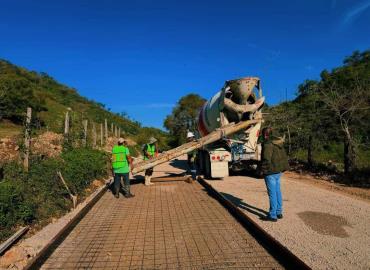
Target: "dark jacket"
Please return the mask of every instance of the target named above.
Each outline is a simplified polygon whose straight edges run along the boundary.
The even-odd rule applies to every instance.
[[[261,160],[262,158],[261,170],[263,175],[268,175],[283,172],[289,169],[288,158],[284,149],[283,145],[284,139],[277,137],[273,137],[265,141],[262,145],[262,155]]]

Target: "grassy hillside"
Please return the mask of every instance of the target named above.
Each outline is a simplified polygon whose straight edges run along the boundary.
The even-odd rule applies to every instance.
[[[105,118],[108,122],[108,130],[111,131],[111,123],[118,127],[129,137],[140,137],[140,143],[145,142],[149,136],[155,136],[159,138],[161,143],[162,148],[166,148],[166,133],[158,129],[152,128],[143,128],[137,121],[133,121],[124,115],[113,113],[106,109],[105,105],[88,99],[79,95],[77,90],[59,83],[45,73],[39,73],[34,71],[30,71],[4,60],[0,60],[0,136],[9,135],[13,135],[20,131],[27,106],[33,107],[33,120],[34,130],[44,130],[48,129],[59,133],[63,131],[65,113],[70,107],[72,120],[71,129],[78,134],[82,129],[82,120],[86,119],[89,120],[89,130],[91,131],[93,121],[97,126],[98,135],[99,133],[100,123],[104,123]]]
[[[138,122],[130,120],[127,116],[113,113],[106,109],[104,105],[80,96],[76,90],[59,83],[45,73],[39,73],[16,66],[4,60],[0,60],[0,138],[13,137],[0,141],[0,155],[2,150],[6,153],[0,159],[0,241],[4,240],[17,230],[19,226],[31,225],[35,228],[41,227],[56,218],[66,213],[72,206],[69,195],[56,173],[60,171],[72,192],[78,195],[80,201],[94,189],[94,180],[108,176],[110,165],[109,155],[103,151],[89,147],[92,143],[93,123],[95,124],[98,137],[97,142],[99,146],[100,125],[107,119],[109,135],[112,138],[111,123],[125,132],[123,136],[135,141],[138,145],[130,145],[131,154],[135,156],[141,151],[141,145],[147,142],[150,136],[158,137],[160,148],[167,149],[167,133],[155,128],[143,127]],[[16,140],[21,136],[27,107],[32,107],[33,111],[32,120],[32,136],[34,140],[31,148],[30,167],[29,171],[25,171],[16,154],[21,154],[22,140]],[[48,136],[52,133],[43,132],[47,130],[62,134],[64,130],[64,119],[66,111],[70,111],[70,131],[68,140],[61,140],[63,144],[63,151],[56,155],[51,156],[37,152],[37,144],[44,150],[58,151],[55,145],[61,142],[48,141],[44,135],[41,143],[36,143],[41,136],[35,137],[41,133]],[[87,147],[83,147],[81,143],[83,125],[82,121],[88,119],[88,134]],[[109,139],[103,149],[108,150],[114,140]]]

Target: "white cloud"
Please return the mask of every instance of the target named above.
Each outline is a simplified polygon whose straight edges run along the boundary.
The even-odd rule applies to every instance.
[[[369,0],[362,2],[362,3],[351,8],[345,15],[342,22],[344,24],[342,25],[347,25],[351,23],[363,13],[370,7],[370,0]]]

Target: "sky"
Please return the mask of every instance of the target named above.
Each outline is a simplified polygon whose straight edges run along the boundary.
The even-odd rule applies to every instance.
[[[90,99],[103,103],[114,112],[126,112],[129,116],[147,126],[163,128],[163,120],[172,110],[179,98],[189,93],[196,93],[207,99],[211,98],[223,85],[226,80],[249,76],[261,77],[263,92],[270,106],[285,100],[294,98],[299,84],[308,79],[318,79],[322,70],[329,70],[342,64],[343,59],[355,50],[363,51],[370,48],[370,0],[264,0],[163,1],[145,0],[86,1],[76,0],[51,1],[31,0],[0,0],[0,57],[25,68],[48,74],[64,84],[77,89],[80,94]]]

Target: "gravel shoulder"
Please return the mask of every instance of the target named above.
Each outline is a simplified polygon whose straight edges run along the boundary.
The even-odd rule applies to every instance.
[[[317,184],[310,183],[307,179],[300,181],[295,173],[285,173],[282,178],[282,183],[284,218],[276,223],[264,222],[259,218],[266,214],[269,206],[265,184],[263,179],[258,179],[246,176],[231,176],[221,180],[207,180],[211,185],[246,212],[246,214],[259,224],[269,233],[314,269],[370,269],[370,202],[363,198],[359,199],[349,192],[332,188],[325,183]]]

